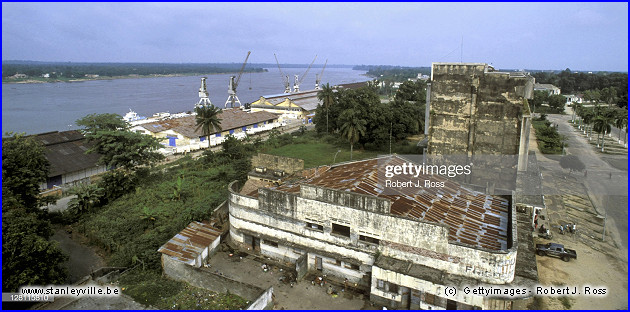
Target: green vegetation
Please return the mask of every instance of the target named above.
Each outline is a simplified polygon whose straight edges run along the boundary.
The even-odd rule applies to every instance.
[[[556,113],[560,114],[564,113],[564,111],[566,100],[563,95],[551,95],[546,91],[534,91],[534,97],[529,102],[532,106],[533,112],[544,113]],[[547,106],[543,106],[544,103]]]
[[[564,142],[564,138],[560,135],[555,127],[552,127],[550,122],[546,119],[546,115],[542,114],[539,118],[532,120],[532,125],[535,130],[537,143],[540,150],[543,154],[561,154],[563,151]]]
[[[67,276],[67,270],[62,266],[67,257],[63,253],[56,242],[49,240],[53,233],[51,225],[46,219],[45,212],[38,208],[44,203],[38,196],[39,190],[39,184],[46,181],[48,169],[48,162],[44,156],[42,146],[32,138],[17,134],[12,134],[7,138],[3,138],[2,147],[2,284],[3,292],[16,292],[21,285],[35,285],[60,284],[65,283]]]
[[[535,78],[537,83],[552,84],[560,88],[563,94],[583,93],[585,100],[597,102],[602,101],[606,103],[615,104],[620,107],[627,107],[628,103],[628,77],[627,73],[609,72],[585,73],[587,72],[573,72],[568,68],[559,73],[545,72],[539,72],[531,74]]]
[[[165,310],[171,310],[175,309],[184,310],[215,310],[238,309],[244,309],[248,303],[242,298],[235,295],[227,294],[221,294],[204,289],[191,286],[186,283],[177,281],[162,277],[160,273],[155,271],[139,271],[123,275],[119,281],[119,288],[124,289],[123,293],[130,296],[140,303],[146,304],[158,309]]]
[[[162,147],[158,139],[153,137],[129,131],[129,124],[123,120],[121,116],[117,114],[90,114],[76,121],[77,126],[82,127],[88,142],[93,143],[93,147],[88,150],[87,153],[97,153],[102,155],[98,162],[109,167],[117,168],[121,167],[127,170],[131,170],[135,167],[149,165],[164,158],[157,150]]]
[[[67,81],[79,79],[95,79],[86,75],[100,75],[96,79],[100,79],[125,76],[147,76],[162,75],[185,74],[212,74],[238,72],[242,64],[232,63],[220,64],[216,63],[198,64],[139,63],[101,63],[39,62],[23,62],[15,61],[13,62],[3,62],[2,67],[2,72],[3,82],[15,82],[29,80],[33,80],[49,82],[58,81]],[[260,68],[250,68],[245,68],[245,72],[262,72],[266,69]],[[24,74],[29,77],[23,78],[11,79],[16,74]],[[40,77],[45,74],[48,74],[49,78]]]
[[[196,117],[195,118],[197,128],[194,130],[202,129],[203,134],[208,140],[210,134],[218,131],[222,131],[221,125],[221,119],[217,117],[221,111],[218,107],[210,105],[211,106],[203,105],[195,108]]]
[[[416,78],[418,73],[426,75],[430,75],[431,71],[431,67],[404,67],[400,66],[380,65],[362,65],[353,67],[354,70],[366,70],[368,76],[384,81],[392,81],[401,82],[405,81],[409,78]]]
[[[601,146],[601,152],[605,152],[605,135],[611,132],[613,124],[618,127],[620,137],[622,128],[627,132],[627,109],[623,108],[609,108],[599,105],[589,107],[585,107],[580,104],[575,104],[572,106],[573,110],[572,123],[585,133],[590,140],[594,131],[598,134],[596,140],[596,144],[599,149]]]
[[[394,143],[404,140],[409,136],[421,133],[423,128],[424,120],[424,101],[412,102],[404,99],[413,98],[422,98],[424,93],[423,83],[412,83],[409,87],[399,90],[393,101],[386,103],[381,102],[377,92],[378,88],[374,84],[357,89],[340,89],[333,93],[332,103],[326,107],[319,105],[314,118],[316,130],[319,134],[329,134],[340,137],[344,136],[346,141],[360,144],[364,148],[368,150],[387,150],[391,139]],[[343,131],[344,125],[355,119],[355,127],[362,124],[359,128],[366,128],[357,135],[351,141],[348,137],[348,132]]]

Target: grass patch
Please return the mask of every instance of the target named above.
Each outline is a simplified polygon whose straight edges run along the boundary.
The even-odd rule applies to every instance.
[[[123,293],[130,296],[137,302],[151,306],[162,310],[171,309],[198,310],[232,310],[243,309],[249,304],[246,300],[238,296],[231,294],[221,294],[208,290],[191,286],[183,282],[172,280],[161,276],[161,274],[152,270],[145,271],[137,270],[124,275],[119,280],[119,287],[123,288]]]

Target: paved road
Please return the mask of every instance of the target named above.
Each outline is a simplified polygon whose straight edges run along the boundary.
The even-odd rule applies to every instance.
[[[569,124],[571,115],[548,115],[548,120],[557,125],[559,133],[567,138],[568,147],[566,149],[567,154],[577,155],[586,166],[587,176],[585,183],[591,198],[598,212],[602,215],[607,215],[607,222],[617,229],[617,235],[612,235],[624,248],[628,249],[628,216],[627,205],[628,201],[627,180],[627,170],[619,170],[613,167],[602,158],[618,158],[627,161],[627,155],[615,155],[617,156],[606,155],[596,152],[586,139],[580,136],[574,128]]]

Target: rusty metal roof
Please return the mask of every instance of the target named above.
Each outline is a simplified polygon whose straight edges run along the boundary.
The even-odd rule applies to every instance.
[[[212,226],[206,222],[193,221],[183,230],[158,249],[158,252],[165,254],[179,261],[193,265],[196,258],[218,238],[221,236],[222,231]]]
[[[278,186],[274,189],[294,193],[299,193],[301,184],[319,186],[389,199],[392,203],[390,213],[419,220],[444,224],[449,226],[449,240],[473,246],[496,250],[507,250],[508,222],[508,213],[509,205],[508,200],[471,190],[446,178],[435,175],[419,175],[418,180],[428,179],[444,183],[444,187],[426,188],[422,187],[416,188],[408,187],[400,189],[388,188],[386,193],[383,183],[377,178],[385,176],[383,171],[386,165],[400,165],[408,161],[396,156],[382,158],[366,160],[338,165],[331,167],[319,167],[316,175],[313,169],[305,170],[304,178]]]

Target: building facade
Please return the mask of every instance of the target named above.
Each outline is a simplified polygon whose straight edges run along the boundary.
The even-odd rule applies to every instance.
[[[427,153],[437,159],[443,156],[459,156],[464,158],[460,162],[473,164],[473,174],[466,177],[465,183],[483,186],[493,185],[497,188],[514,190],[517,171],[526,171],[531,117],[527,99],[532,99],[534,80],[529,74],[519,72],[497,72],[489,64],[479,63],[433,63],[430,84],[427,91],[428,97],[426,109],[426,132],[428,136]]]
[[[241,191],[236,182],[229,186],[229,198],[230,238],[234,244],[280,261],[294,263],[299,277],[309,272],[338,277],[368,289],[372,301],[391,308],[418,309],[455,309],[510,308],[510,302],[458,292],[455,296],[447,296],[444,291],[448,286],[462,289],[466,286],[491,285],[513,286],[522,282],[515,274],[517,251],[515,215],[509,198],[488,195],[469,190],[454,182],[438,176],[420,178],[435,179],[445,184],[443,188],[418,188],[387,193],[378,177],[380,166],[405,162],[402,158],[395,156],[348,163],[308,170],[297,180],[288,181],[279,185]]]

